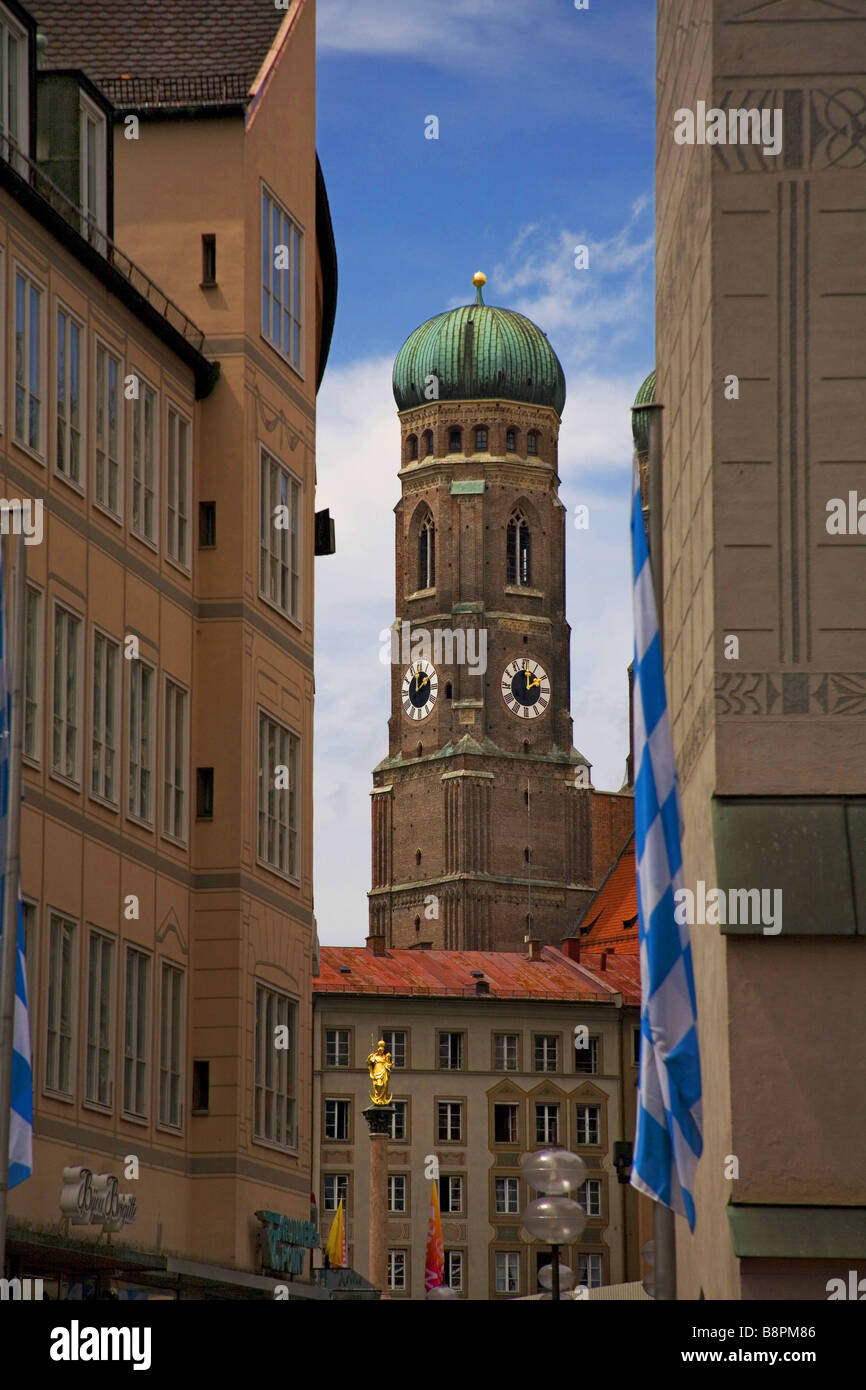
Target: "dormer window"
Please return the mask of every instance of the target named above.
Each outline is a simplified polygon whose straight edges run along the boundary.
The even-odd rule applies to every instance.
[[[0,155],[21,171],[21,162],[14,159],[17,151],[27,157],[29,153],[29,90],[27,57],[28,47],[26,30],[0,4]]]
[[[101,239],[98,234],[107,231],[107,178],[106,174],[107,152],[107,126],[105,114],[88,98],[81,92],[80,97],[80,205],[84,214],[83,236],[88,240],[99,246]]]

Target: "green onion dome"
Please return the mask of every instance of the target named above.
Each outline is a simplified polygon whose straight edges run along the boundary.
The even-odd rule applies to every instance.
[[[639,453],[647,453],[649,445],[649,412],[645,410],[633,409],[632,418],[632,431],[635,450]],[[655,368],[653,369],[639,388],[634,401],[634,407],[652,404],[655,400],[656,378]]]
[[[551,407],[561,416],[565,398],[565,380],[562,367],[544,332],[527,318],[517,312],[484,304],[481,290],[487,278],[479,271],[472,277],[476,288],[476,302],[438,315],[422,324],[410,335],[396,356],[393,373],[393,393],[400,412],[434,400],[502,399]],[[436,394],[431,394],[429,378],[437,378]]]

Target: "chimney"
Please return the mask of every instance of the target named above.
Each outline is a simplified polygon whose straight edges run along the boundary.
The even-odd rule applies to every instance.
[[[563,940],[561,944],[562,953],[568,958],[577,962],[580,962],[581,941],[579,937],[570,937]]]
[[[365,940],[366,948],[372,952],[375,956],[384,956],[386,953],[386,943],[384,934],[367,936]]]
[[[528,959],[531,961],[537,961],[541,959],[542,946],[543,944],[540,939],[530,939],[528,943]]]

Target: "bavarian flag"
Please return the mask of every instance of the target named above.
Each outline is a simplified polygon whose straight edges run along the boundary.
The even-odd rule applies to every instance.
[[[437,1182],[434,1178],[432,1185],[431,1202],[428,1223],[427,1244],[425,1266],[425,1293],[429,1293],[432,1288],[441,1286],[444,1282],[444,1252]]]
[[[325,1248],[325,1256],[329,1268],[346,1268],[346,1236],[342,1197],[341,1197],[331,1225]]]

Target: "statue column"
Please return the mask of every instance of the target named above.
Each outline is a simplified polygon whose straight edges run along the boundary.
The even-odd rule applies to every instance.
[[[368,1276],[372,1284],[381,1290],[382,1298],[388,1298],[387,1241],[386,1229],[387,1191],[387,1144],[392,1131],[392,1118],[396,1112],[393,1104],[373,1104],[362,1111],[368,1123],[370,1134],[370,1195],[369,1218],[369,1267]]]

